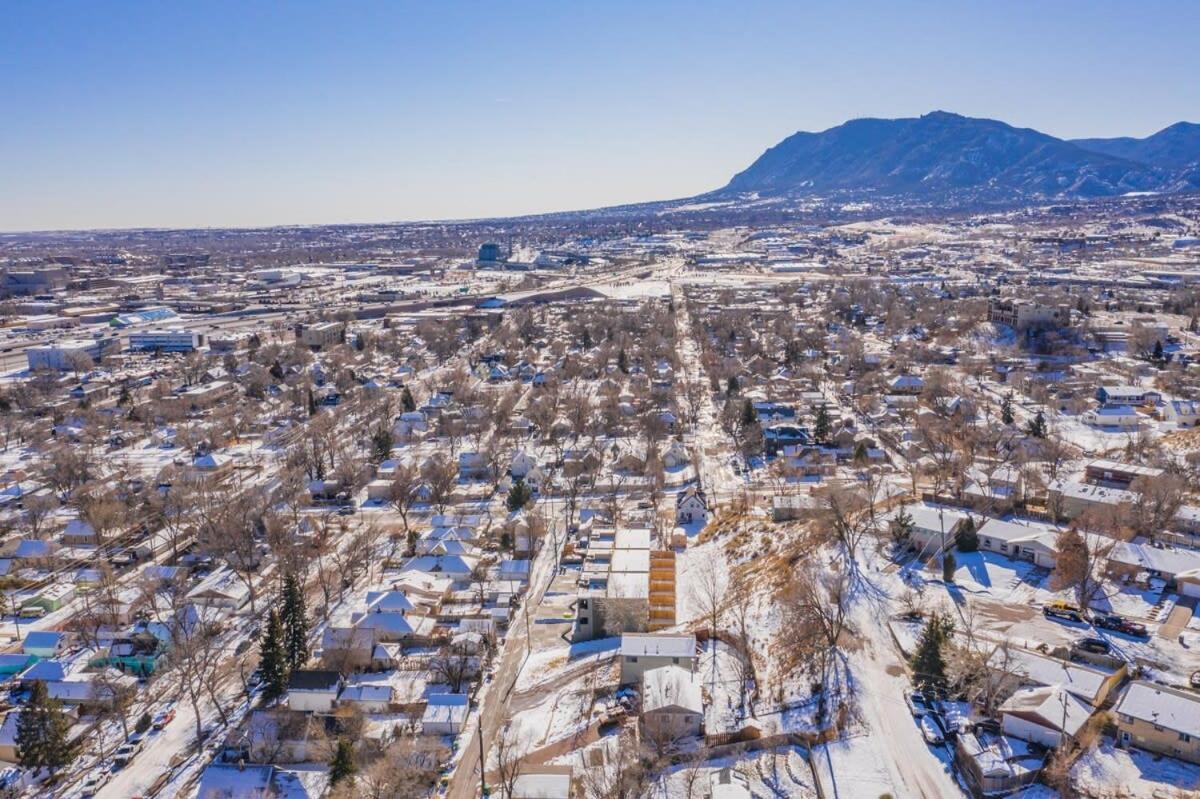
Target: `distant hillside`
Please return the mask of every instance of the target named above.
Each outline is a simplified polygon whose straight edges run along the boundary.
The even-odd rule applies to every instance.
[[[1147,160],[1086,147],[1029,129],[1016,128],[999,121],[974,118],[938,111],[914,119],[857,119],[818,133],[798,132],[772,147],[716,194],[752,192],[770,195],[837,191],[868,192],[931,199],[968,196],[981,199],[1056,198],[1093,198],[1143,191],[1172,191],[1200,187],[1200,169],[1187,170],[1188,161]],[[1183,159],[1193,130],[1184,129],[1136,152],[1168,152]],[[1175,126],[1140,142],[1148,142],[1180,126]]]
[[[1076,145],[1089,150],[1149,165],[1177,169],[1200,164],[1200,123],[1179,122],[1145,138],[1139,139],[1130,137],[1081,139],[1071,140]]]

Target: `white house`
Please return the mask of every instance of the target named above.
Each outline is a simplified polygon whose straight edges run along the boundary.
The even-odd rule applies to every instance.
[[[299,711],[328,713],[332,710],[337,699],[341,683],[341,677],[337,671],[309,670],[296,670],[290,674],[287,695],[289,709]]]
[[[700,687],[693,673],[687,669],[680,666],[671,665],[649,670],[642,677],[642,722],[647,736],[653,740],[673,740],[701,734],[703,722],[703,703]]]
[[[697,660],[695,636],[690,634],[646,633],[622,633],[620,643],[621,671],[620,684],[638,684],[647,671],[666,666],[679,666],[694,674]]]
[[[1064,734],[1071,737],[1076,735],[1092,715],[1093,708],[1059,685],[1019,689],[999,707],[1002,718],[1002,728],[1005,734],[1052,748],[1060,744]]]
[[[1173,399],[1164,404],[1161,412],[1164,420],[1173,423],[1180,428],[1192,428],[1200,426],[1200,401]]]
[[[510,463],[509,471],[512,476],[517,479],[525,479],[529,472],[537,466],[537,461],[525,451],[521,450],[514,454]]]
[[[708,507],[704,491],[694,487],[690,487],[676,496],[676,522],[680,524],[707,523]]]
[[[429,694],[426,708],[422,718],[422,735],[457,735],[462,729],[469,711],[469,700],[467,694]]]

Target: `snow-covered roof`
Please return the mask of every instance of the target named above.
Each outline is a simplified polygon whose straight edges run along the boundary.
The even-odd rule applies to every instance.
[[[1189,693],[1142,681],[1136,681],[1131,683],[1116,707],[1116,713],[1195,737],[1200,737],[1200,698]]]
[[[657,633],[622,633],[620,643],[620,653],[622,657],[654,656],[659,657],[696,657],[696,640],[694,635]]]
[[[671,665],[653,669],[643,674],[643,713],[671,707],[677,707],[698,713],[702,712],[703,706],[700,688],[690,670],[679,666]]]

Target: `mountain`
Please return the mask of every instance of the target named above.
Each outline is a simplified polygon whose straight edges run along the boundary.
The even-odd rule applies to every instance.
[[[1081,139],[1071,140],[1074,144],[1085,149],[1145,164],[1179,169],[1200,163],[1200,123],[1179,122],[1147,137],[1139,139],[1130,137]]]
[[[1188,173],[1174,165],[1146,162],[1088,148],[1030,129],[1017,128],[1001,122],[938,111],[913,119],[857,119],[818,133],[798,132],[768,150],[715,195],[751,192],[769,195],[842,191],[911,196],[924,199],[954,199],[1008,200],[1039,197],[1082,198],[1101,197],[1139,191],[1168,191],[1200,187],[1200,169]]]

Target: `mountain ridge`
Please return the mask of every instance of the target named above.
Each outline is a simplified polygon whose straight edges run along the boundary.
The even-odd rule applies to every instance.
[[[748,193],[773,194],[819,193],[833,191],[866,192],[927,198],[974,196],[983,199],[1052,198],[1094,198],[1134,192],[1171,192],[1200,189],[1200,125],[1180,122],[1146,138],[1064,140],[1030,128],[1018,128],[997,120],[968,117],[944,111],[936,111],[917,117],[893,119],[858,118],[820,132],[796,132],[769,149],[714,194]]]

